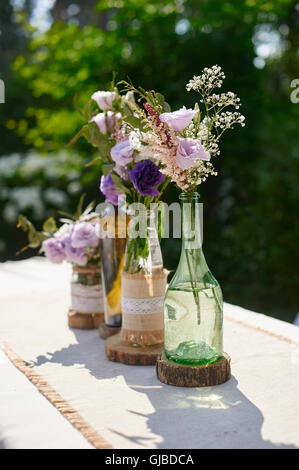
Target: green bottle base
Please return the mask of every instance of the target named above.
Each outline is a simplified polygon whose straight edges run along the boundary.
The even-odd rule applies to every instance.
[[[169,351],[165,350],[165,354],[168,360],[179,364],[192,365],[204,365],[209,364],[215,362],[221,358],[222,354],[212,348],[202,341],[188,341],[186,342],[180,343],[178,347],[173,351]]]

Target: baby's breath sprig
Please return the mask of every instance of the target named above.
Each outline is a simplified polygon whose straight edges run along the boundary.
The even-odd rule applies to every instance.
[[[215,88],[221,88],[224,78],[225,80],[225,75],[220,66],[215,65],[210,68],[204,68],[202,74],[198,76],[194,76],[189,82],[186,87],[187,91],[193,90],[201,93],[207,95]]]
[[[223,111],[226,107],[231,106],[238,110],[241,105],[240,98],[234,93],[230,91],[225,93],[218,94],[211,92],[216,88],[221,88],[225,75],[220,66],[215,65],[210,68],[205,68],[200,76],[195,76],[189,82],[186,87],[187,91],[193,90],[201,94],[201,98],[200,102],[205,106],[205,116],[196,130],[191,124],[187,132],[188,136],[200,139],[201,143],[209,150],[210,154],[215,156],[220,154],[219,148],[217,143],[224,132],[228,129],[233,129],[234,124],[240,124],[242,127],[245,126],[245,117],[238,112]]]

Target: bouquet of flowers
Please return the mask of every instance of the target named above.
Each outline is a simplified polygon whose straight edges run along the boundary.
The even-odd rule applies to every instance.
[[[90,143],[98,149],[99,156],[87,164],[100,164],[102,174],[100,188],[107,202],[117,206],[119,197],[125,195],[128,203],[135,202],[141,202],[148,206],[151,201],[158,200],[166,186],[165,182],[166,178],[152,159],[139,155],[134,146],[134,134],[130,135],[130,129],[139,126],[139,119],[135,111],[137,107],[132,90],[122,95],[112,80],[111,91],[98,91],[94,92],[81,115],[86,122],[76,136],[71,140],[70,144],[76,141],[80,136],[84,136]]]
[[[158,203],[161,196],[169,181],[152,158],[141,155],[135,147],[134,134],[130,130],[140,125],[136,109],[140,108],[135,101],[133,92],[129,91],[122,94],[116,86],[113,80],[110,91],[98,91],[93,94],[83,113],[83,119],[89,119],[71,142],[73,142],[82,135],[93,145],[98,149],[99,155],[88,164],[100,164],[102,173],[100,186],[100,190],[104,194],[106,202],[116,205],[125,198],[127,204],[134,203],[144,204],[138,210],[144,221],[143,227],[145,228],[144,233],[135,237],[130,237],[130,228],[128,228],[128,237],[126,251],[125,271],[133,273],[143,270],[149,273],[153,267],[147,264],[151,260],[146,225],[146,212],[150,207],[151,202]],[[150,231],[155,237],[155,229],[151,226]],[[160,268],[162,268],[162,259],[160,254]],[[161,219],[161,213],[159,213],[157,219]]]
[[[128,121],[124,131],[129,134],[129,139],[134,150],[138,155],[138,160],[149,159],[155,162],[165,177],[176,183],[179,188],[184,191],[192,192],[211,175],[217,174],[210,160],[220,154],[219,141],[225,131],[233,128],[236,123],[244,126],[245,117],[237,111],[226,111],[227,107],[238,109],[241,105],[240,100],[235,93],[231,92],[218,94],[213,91],[221,87],[225,76],[220,66],[214,65],[213,67],[204,69],[201,75],[193,77],[186,86],[187,91],[194,90],[200,94],[200,102],[195,104],[194,109],[188,109],[184,106],[173,113],[161,94],[153,92],[147,92],[141,88],[135,88],[131,83],[123,82],[127,93],[136,93],[144,106],[133,105],[134,123]]]
[[[40,248],[40,252],[44,254],[52,263],[59,264],[67,260],[72,266],[73,273],[71,284],[71,307],[68,314],[69,326],[77,328],[96,328],[103,320],[103,300],[100,257],[100,241],[98,235],[97,226],[99,217],[97,213],[93,212],[94,203],[90,204],[82,211],[84,196],[82,194],[75,215],[60,212],[64,217],[59,219],[62,224],[58,229],[55,219],[51,217],[45,221],[41,231],[36,230],[32,223],[23,215],[19,215],[18,226],[28,233],[29,244],[25,247]]]
[[[98,214],[92,211],[95,203],[90,203],[82,213],[82,207],[84,198],[84,194],[80,199],[75,215],[59,212],[65,216],[59,220],[64,223],[58,228],[55,220],[52,216],[44,222],[42,231],[36,230],[32,223],[24,216],[20,215],[18,221],[18,226],[28,233],[29,244],[24,249],[29,247],[34,248],[41,246],[40,252],[44,254],[52,263],[59,264],[65,261],[81,267],[92,264],[96,266],[99,262],[99,240],[96,229],[96,221],[98,218]]]

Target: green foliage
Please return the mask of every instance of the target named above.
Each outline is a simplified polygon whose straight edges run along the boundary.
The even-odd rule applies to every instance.
[[[18,219],[18,222],[17,227],[22,229],[24,232],[28,232],[28,238],[29,242],[28,246],[25,247],[25,249],[28,247],[35,248],[39,247],[44,240],[48,238],[46,234],[44,231],[46,232],[46,228],[52,228],[51,224],[54,219],[50,218],[44,222],[43,229],[43,232],[41,232],[37,231],[33,225],[24,215],[20,215]],[[56,223],[55,225],[55,226],[57,230]]]
[[[88,200],[100,200],[98,188],[100,176],[97,170],[97,182],[94,172],[84,166],[85,158],[75,153],[70,154],[65,151],[55,154],[50,154],[42,157],[35,152],[31,152],[25,155],[21,154],[15,154],[8,156],[1,156],[0,161],[0,228],[0,260],[15,259],[17,251],[27,244],[26,238],[21,232],[15,229],[20,212],[36,226],[42,226],[42,221],[56,215],[60,209],[68,212],[67,217],[73,217],[74,214],[82,212],[77,206],[78,199],[84,188]],[[48,228],[43,228],[44,231],[49,232]]]
[[[93,23],[83,27],[58,21],[45,33],[32,36],[28,48],[11,50],[10,57],[16,57],[13,64],[14,76],[8,87],[7,103],[0,108],[7,132],[1,131],[1,153],[23,151],[24,144],[45,152],[62,149],[89,119],[93,111],[92,104],[88,104],[82,116],[77,110],[85,105],[94,91],[110,87],[112,72],[117,71],[116,81],[131,80],[145,89],[160,91],[175,110],[182,105],[191,106],[197,96],[185,91],[185,83],[204,67],[217,63],[225,70],[227,90],[235,90],[243,104],[241,111],[246,117],[246,127],[224,137],[221,147],[221,156],[217,163],[218,177],[210,179],[200,191],[204,202],[205,252],[212,270],[222,286],[225,300],[291,321],[298,310],[297,294],[298,276],[295,260],[298,254],[297,241],[299,235],[297,209],[299,196],[296,175],[298,156],[297,126],[299,106],[290,102],[290,81],[298,76],[298,13],[292,0],[187,0],[180,2],[173,0],[101,0],[97,5]],[[23,246],[24,242],[16,237],[14,213],[21,210],[21,199],[15,192],[19,189],[24,195],[32,185],[40,189],[39,199],[31,194],[35,204],[27,207],[27,216],[39,222],[57,209],[72,210],[79,193],[84,189],[91,198],[96,198],[100,167],[106,175],[112,168],[103,164],[97,145],[103,145],[103,152],[110,151],[95,133],[95,148],[79,138],[70,151],[78,151],[82,157],[71,155],[58,165],[61,170],[72,164],[77,168],[65,172],[74,179],[57,173],[57,159],[52,155],[40,172],[28,172],[28,157],[12,168],[15,157],[5,157],[5,165],[0,166],[0,207],[6,227],[2,232],[2,259],[13,257],[15,246],[8,251],[8,242],[14,239],[14,245]],[[282,46],[280,54],[268,58],[264,69],[257,69],[253,64],[256,53],[253,37],[264,24],[279,35]],[[168,269],[174,269],[178,260],[180,244],[178,240],[162,241],[164,257]],[[49,187],[63,192],[67,197],[58,204],[44,199]],[[170,185],[167,190],[168,203],[177,198],[177,191]],[[11,30],[18,27],[6,16],[4,21]],[[69,185],[79,183],[77,194],[69,191]],[[99,156],[89,168],[84,165]],[[132,109],[128,106],[128,116],[133,116]],[[41,201],[45,204],[40,208],[36,201]],[[289,31],[281,34],[281,26]],[[161,103],[166,112],[167,105]]]
[[[29,219],[25,216],[21,214],[18,218],[17,228],[21,228],[28,235],[28,239],[29,243],[19,251],[18,255],[23,252],[29,248],[39,248],[43,241],[54,236],[58,229],[56,221],[52,216],[45,220],[42,225],[42,231],[38,231]],[[90,214],[93,210],[95,205],[94,201],[88,204],[84,210],[83,209],[84,200],[86,195],[84,192],[80,197],[77,207],[74,214],[65,213],[64,211],[58,211],[58,213],[67,217],[68,218],[60,218],[59,221],[65,224],[72,224],[79,220],[86,220],[90,217],[94,217],[94,214]]]
[[[117,190],[122,194],[122,193],[130,195],[131,193],[130,189],[124,184],[123,184],[122,180],[119,176],[112,172],[111,177],[114,183]]]

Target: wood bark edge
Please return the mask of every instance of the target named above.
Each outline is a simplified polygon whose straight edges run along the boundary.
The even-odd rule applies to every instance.
[[[102,322],[99,327],[99,335],[101,338],[106,340],[107,338],[116,334],[120,333],[121,327],[113,327],[105,324],[105,322]]]
[[[104,319],[104,314],[102,313],[91,313],[89,314],[77,312],[76,310],[69,309],[68,314],[68,324],[70,328],[83,329],[97,329],[103,321]]]
[[[156,362],[156,371],[158,379],[163,383],[170,385],[182,387],[201,387],[219,385],[229,380],[231,376],[230,358],[227,353],[223,353],[223,356],[217,361],[213,363],[205,365],[185,365],[172,362],[167,359],[164,352],[163,352]]]
[[[107,338],[105,347],[106,355],[109,360],[114,362],[118,362],[129,365],[155,365],[158,357],[160,356],[164,348],[163,344],[153,346],[143,347],[136,347],[132,346],[128,343],[122,340],[120,334],[117,334],[108,338]]]

